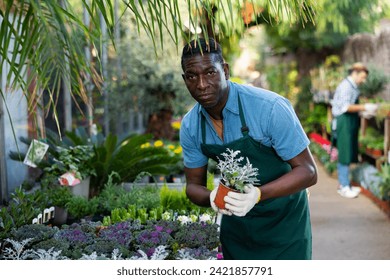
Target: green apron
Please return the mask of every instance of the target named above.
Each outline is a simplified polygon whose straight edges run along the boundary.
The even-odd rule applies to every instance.
[[[337,117],[337,125],[336,129],[337,133],[337,144],[336,144],[338,151],[338,162],[346,165],[358,162],[358,135],[360,123],[360,119],[358,113],[345,113]]]
[[[244,217],[222,215],[220,237],[224,259],[266,259],[270,260],[311,259],[312,247],[311,224],[306,190],[290,195],[261,201]],[[218,162],[218,157],[229,148],[235,150],[240,150],[240,156],[247,157],[254,167],[259,169],[258,179],[261,185],[268,183],[291,171],[291,166],[277,155],[274,149],[263,145],[249,136],[249,130],[246,124],[241,105],[240,98],[238,98],[239,112],[241,120],[243,137],[232,142],[220,145],[214,144],[205,144],[205,119],[203,115],[201,122],[203,144],[201,144],[202,153]]]

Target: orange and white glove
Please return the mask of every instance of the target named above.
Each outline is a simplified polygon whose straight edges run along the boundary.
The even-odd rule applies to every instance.
[[[212,208],[215,212],[220,213],[222,214],[231,216],[232,214],[231,212],[225,209],[221,209],[216,206],[214,202],[218,189],[218,186],[211,191],[210,196],[210,204]]]
[[[244,189],[244,193],[229,192],[225,199],[225,205],[226,209],[233,213],[233,215],[244,217],[261,199],[261,193],[260,188],[254,186],[250,184],[251,185],[246,185]]]

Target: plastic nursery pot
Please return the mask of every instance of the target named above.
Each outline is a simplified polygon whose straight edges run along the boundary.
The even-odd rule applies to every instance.
[[[61,207],[55,206],[54,218],[52,218],[52,222],[51,220],[52,225],[56,226],[60,226],[66,224],[68,217],[68,213],[66,209]]]
[[[216,196],[214,200],[215,205],[220,209],[225,209],[225,203],[224,198],[227,194],[229,191],[238,192],[240,192],[227,186],[221,181],[219,183],[218,190]]]

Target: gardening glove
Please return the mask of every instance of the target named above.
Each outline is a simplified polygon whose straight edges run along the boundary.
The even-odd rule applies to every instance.
[[[368,103],[364,104],[364,111],[371,114],[375,114],[375,113],[377,110],[379,106],[377,104],[371,103]]]
[[[231,211],[234,215],[243,217],[253,208],[255,204],[259,202],[261,197],[261,193],[260,188],[256,187],[250,184],[251,185],[246,185],[244,189],[244,193],[229,192],[225,199],[226,205],[226,209]]]
[[[214,202],[218,189],[218,186],[211,191],[210,196],[210,204],[212,208],[215,212],[220,213],[222,214],[231,216],[232,214],[231,212],[225,209],[221,209],[216,206]]]
[[[360,116],[366,119],[370,119],[375,116],[375,112],[365,111],[361,111],[359,114]]]

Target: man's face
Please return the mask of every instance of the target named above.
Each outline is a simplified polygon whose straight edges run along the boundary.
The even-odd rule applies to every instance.
[[[365,71],[359,71],[361,72],[356,72],[355,77],[354,75],[354,80],[357,85],[360,85],[364,83],[365,82],[368,75],[367,74]]]
[[[226,101],[228,89],[229,69],[228,64],[222,64],[216,60],[216,54],[204,54],[202,55],[195,55],[192,57],[185,59],[183,63],[183,72],[184,70],[183,78],[188,89],[193,98],[205,108],[210,109],[222,104],[220,103]]]

